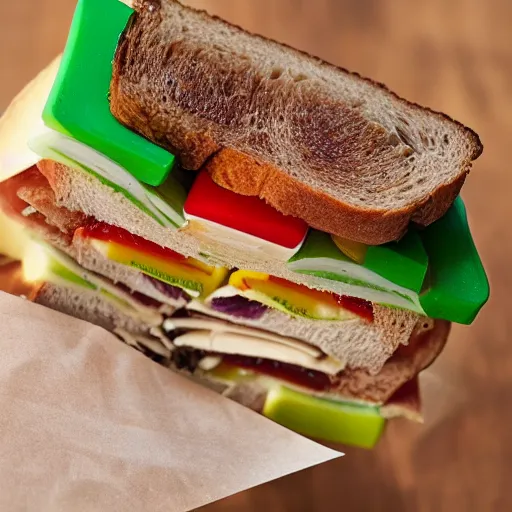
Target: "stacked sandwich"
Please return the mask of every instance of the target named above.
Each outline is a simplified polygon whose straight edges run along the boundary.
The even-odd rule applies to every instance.
[[[387,417],[404,416],[421,422],[418,374],[433,362],[445,345],[451,322],[470,324],[488,298],[488,283],[470,234],[459,192],[482,147],[476,133],[449,118],[403,100],[379,84],[170,0],[140,0],[131,8],[116,0],[79,0],[65,52],[23,90],[0,121],[0,207],[29,238],[20,253],[32,300],[105,327],[150,357],[299,432],[321,439],[370,447],[378,440]]]

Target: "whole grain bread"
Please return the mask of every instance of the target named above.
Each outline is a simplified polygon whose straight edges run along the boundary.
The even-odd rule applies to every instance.
[[[41,305],[101,327],[115,334],[122,341],[152,358],[165,364],[170,362],[171,347],[163,334],[154,330],[151,326],[123,312],[113,304],[101,296],[84,288],[78,289],[48,282],[44,282],[34,286],[28,299]]]
[[[163,287],[161,283],[129,267],[104,258],[81,237],[76,235],[75,230],[88,222],[88,217],[79,211],[72,211],[64,206],[58,206],[55,194],[47,179],[37,168],[33,167],[20,174],[0,183],[0,210],[11,217],[21,226],[25,227],[38,238],[59,249],[75,260],[84,268],[107,278],[114,283],[120,283],[130,290],[154,299],[165,305],[165,311],[169,313],[184,306],[186,302],[184,297],[173,298]],[[30,213],[21,213],[28,207],[33,208]]]
[[[363,402],[371,404],[389,404],[385,413],[388,417],[405,416],[418,421],[419,396],[413,389],[399,397],[396,393],[417,376],[424,369],[433,362],[444,346],[451,325],[447,322],[441,321],[436,323],[432,331],[424,333],[401,352],[394,355],[377,375],[372,376],[363,370],[346,368],[338,377],[334,378],[332,393],[343,400]],[[136,321],[120,312],[102,298],[86,290],[76,290],[48,283],[44,283],[35,289],[29,299],[47,307],[89,322],[114,332],[119,330],[123,333],[119,337],[150,356],[169,355],[173,348],[148,335],[148,326]],[[266,394],[266,388],[248,382],[229,386],[207,386],[248,407],[258,410]],[[192,379],[204,385],[212,378],[200,371],[198,375],[191,375]],[[176,370],[168,357],[164,357],[163,364],[169,365],[171,370]],[[147,344],[133,344],[138,338],[150,340]]]
[[[348,368],[343,371],[335,383],[335,393],[341,396],[378,403],[386,403],[397,390],[433,363],[445,346],[451,327],[451,323],[443,320],[436,320],[433,329],[412,337],[408,345],[399,347],[392,357],[388,359],[379,373],[374,375],[361,368]]]
[[[242,247],[229,246],[212,238],[206,239],[189,225],[179,230],[164,227],[137,207],[122,194],[101,183],[93,176],[79,169],[71,168],[51,160],[44,160],[38,163],[38,168],[48,179],[55,193],[58,205],[73,211],[78,211],[112,225],[121,227],[135,234],[160,245],[174,250],[185,256],[197,258],[211,265],[257,271],[272,275],[319,290],[329,289],[336,294],[367,298],[359,295],[361,289],[349,283],[294,272],[281,260],[246,250]],[[392,289],[401,292],[405,291],[389,282]],[[387,303],[387,295],[382,302]]]
[[[270,309],[258,320],[237,318],[235,323],[257,328],[298,339],[319,347],[323,352],[354,367],[364,368],[371,374],[379,373],[384,364],[400,345],[407,344],[414,328],[421,329],[425,324],[429,330],[432,326],[429,320],[409,311],[374,305],[374,322],[370,323],[358,318],[337,322],[294,318],[282,312]],[[109,278],[115,282],[120,282],[137,291],[158,300],[163,299],[140,271],[107,259],[92,247],[88,241],[75,236],[73,242],[76,260],[87,269]],[[193,300],[190,306],[191,311],[198,311],[224,320],[233,321],[233,317],[213,310]],[[185,301],[177,300],[171,304],[176,308],[185,306]]]
[[[281,212],[303,218],[310,226],[350,239],[370,244],[378,244],[401,238],[410,221],[426,226],[443,215],[459,192],[473,161],[483,152],[480,140],[474,132],[444,115],[408,102],[379,84],[274,41],[249,33],[220,19],[184,6],[174,0],[137,0],[135,4],[136,12],[122,36],[115,57],[111,87],[111,111],[120,122],[178,155],[184,168],[195,170],[206,164],[217,183],[238,193],[261,197]]]
[[[330,398],[334,396],[344,401],[354,401],[380,405],[389,404],[384,413],[387,417],[408,416],[418,422],[420,418],[418,413],[420,408],[418,390],[413,388],[418,384],[416,380],[418,375],[432,364],[444,348],[452,325],[445,321],[436,321],[432,330],[420,333],[412,338],[408,346],[399,348],[393,356],[389,359],[378,373],[372,374],[363,368],[346,367],[338,376],[332,377],[332,388],[327,392],[318,392],[310,390],[308,392],[319,397]]]
[[[104,299],[98,294],[85,289],[78,289],[57,285],[46,281],[38,287],[29,298],[34,302],[63,313],[89,322],[104,328],[109,331],[113,331],[118,328],[136,334],[149,334],[150,326],[131,316],[123,313],[110,302]]]
[[[50,160],[43,160],[37,166],[47,178],[54,191],[58,206],[81,212],[96,219],[125,229],[148,240],[172,249],[183,255],[201,259],[201,252],[209,252],[210,248],[202,246],[198,241],[186,231],[174,230],[161,226],[151,217],[138,208],[123,195],[81,170],[71,168]],[[343,353],[345,358],[349,356],[351,362],[374,373],[380,369],[386,360],[400,344],[407,344],[415,326],[423,324],[427,319],[413,312],[381,306],[374,305],[374,324],[368,324],[364,319],[344,324],[342,333],[334,339],[331,332],[318,330],[312,343],[322,344],[322,349],[327,353]],[[323,290],[320,278],[290,271],[282,261],[259,260],[251,259],[251,253],[239,253],[231,247],[215,247],[216,263],[229,268],[239,268],[267,273],[313,288]],[[99,255],[86,251],[81,257],[77,256],[82,263],[93,262],[95,268],[106,269]],[[275,321],[278,312],[272,314],[273,322],[266,322],[265,328],[272,328],[276,332],[288,328],[283,321]],[[312,327],[299,322],[296,327],[296,334],[304,336],[312,335]],[[339,294],[350,295],[350,286],[340,282]]]

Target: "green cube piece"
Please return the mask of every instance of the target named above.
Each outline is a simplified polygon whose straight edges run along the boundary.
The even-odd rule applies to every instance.
[[[283,386],[279,386],[269,390],[263,410],[263,415],[289,429],[306,436],[319,440],[370,449],[374,447],[382,435],[386,423],[385,419],[380,416],[378,407],[349,404],[324,399],[304,394]]]
[[[448,212],[440,219],[424,230],[421,234],[422,241],[428,252],[430,263],[429,271],[424,292],[420,296],[420,302],[428,317],[446,319],[461,324],[471,324],[480,310],[488,300],[490,291],[489,282],[471,234],[463,201],[459,196]]]
[[[378,246],[370,246],[368,247],[363,266],[398,285],[418,293],[421,291],[426,274],[429,260],[426,252],[419,235],[414,229],[410,228],[407,234],[399,242],[393,242]]]
[[[120,36],[134,11],[118,0],[79,0],[76,9],[59,71],[43,113],[43,120],[48,127],[69,136],[101,153],[120,165],[141,182],[155,186],[162,184],[172,169],[175,159],[172,154],[125,127],[115,119],[110,110],[109,99],[109,91],[112,74],[112,63]]]

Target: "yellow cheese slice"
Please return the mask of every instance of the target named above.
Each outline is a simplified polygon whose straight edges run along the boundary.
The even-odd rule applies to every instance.
[[[336,301],[332,294],[310,289],[306,287],[282,280],[275,280],[266,274],[241,270],[235,272],[230,276],[229,285],[239,289],[241,294],[245,297],[286,313],[292,316],[323,320],[349,320],[355,318],[354,314],[342,308]]]
[[[181,288],[194,297],[207,297],[225,281],[228,270],[221,267],[212,267],[192,258],[187,258],[185,264],[178,260],[166,259],[131,248],[115,242],[108,242],[92,239],[90,242],[93,247],[105,257],[113,261],[135,268],[144,273],[174,286]]]
[[[27,232],[20,223],[12,219],[0,211],[0,254],[7,256],[10,258],[21,261],[25,253],[27,247],[31,240],[28,235]]]

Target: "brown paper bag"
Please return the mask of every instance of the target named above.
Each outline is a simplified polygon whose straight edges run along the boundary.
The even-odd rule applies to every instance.
[[[340,454],[293,433],[249,410],[159,366],[102,329],[10,295],[0,292],[0,458],[0,511],[123,511],[183,511],[192,509],[290,473],[336,458]]]

